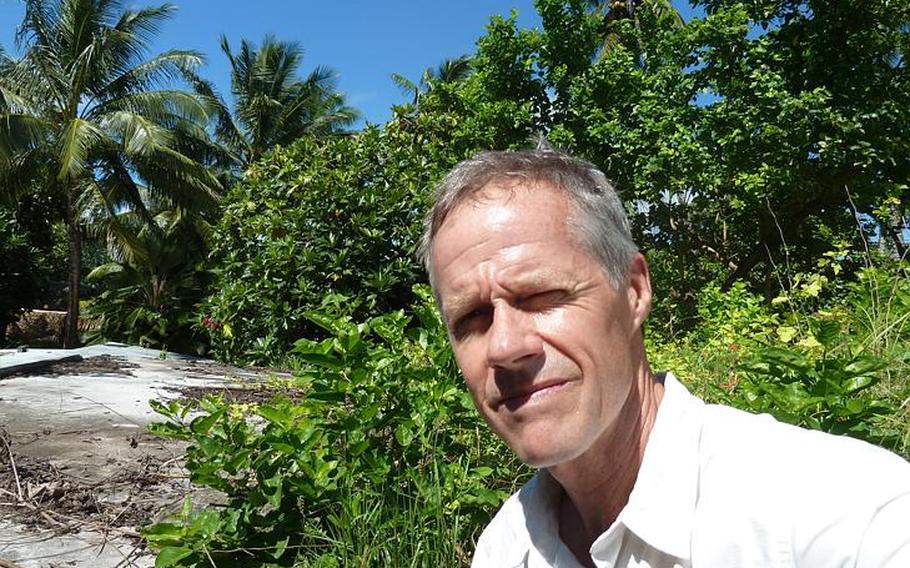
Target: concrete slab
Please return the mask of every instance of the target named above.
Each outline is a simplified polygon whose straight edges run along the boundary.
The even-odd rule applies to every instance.
[[[61,354],[81,356],[84,362],[36,370],[0,380],[0,426],[8,433],[12,449],[20,461],[19,476],[44,472],[72,484],[72,492],[98,503],[101,511],[109,511],[109,517],[80,524],[78,534],[60,534],[23,524],[14,489],[0,490],[0,559],[11,560],[23,568],[52,568],[58,566],[82,566],[97,568],[153,565],[152,554],[137,546],[138,540],[121,537],[109,530],[110,518],[122,511],[139,523],[163,519],[168,511],[178,510],[183,496],[192,490],[179,463],[184,447],[179,443],[155,438],[146,433],[146,425],[161,419],[150,407],[149,399],[168,400],[180,396],[180,390],[189,387],[229,388],[262,381],[267,373],[227,367],[210,360],[118,344],[105,344],[73,350],[42,350],[0,353],[0,366],[11,367],[27,359],[32,362],[59,360]],[[92,358],[107,356],[118,363],[91,367]],[[0,478],[8,466],[5,447],[0,444]],[[197,495],[193,501],[211,502],[213,495]],[[132,474],[143,475],[143,484],[132,483]],[[140,527],[127,526],[128,533]]]
[[[205,360],[194,356],[127,345],[126,344],[110,342],[76,349],[28,349],[24,351],[9,349],[0,350],[0,378],[38,368],[62,362],[78,361],[92,356],[108,355],[125,358],[129,360],[144,359],[155,359],[185,361]]]
[[[83,355],[59,350],[43,350],[31,350],[24,352],[14,352],[8,353],[6,357],[0,358],[0,379],[13,374],[22,372],[47,366],[55,363],[79,361],[83,359]]]
[[[154,566],[154,558],[130,540],[93,531],[83,531],[73,534],[57,535],[51,529],[38,530],[32,529],[6,521],[0,521],[0,558],[8,559],[25,568],[31,566],[62,567],[66,566],[92,568],[96,567],[149,568]]]

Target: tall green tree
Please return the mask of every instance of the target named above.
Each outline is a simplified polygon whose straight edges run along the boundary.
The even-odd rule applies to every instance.
[[[493,18],[473,57],[474,74],[460,85],[423,98],[417,138],[443,136],[465,156],[475,149],[527,147],[532,136],[544,131],[553,144],[598,164],[623,192],[640,245],[648,251],[663,289],[658,291],[679,317],[692,317],[698,293],[709,281],[729,285],[742,278],[767,296],[773,296],[787,274],[813,269],[819,256],[842,244],[862,251],[876,221],[899,254],[910,195],[910,75],[905,61],[910,31],[910,1],[871,0],[861,8],[846,0],[715,0],[699,2],[707,14],[682,25],[657,2],[634,2],[634,17],[613,17],[609,28],[624,39],[604,50],[604,13],[583,0],[537,0],[542,29],[518,29],[514,19]],[[848,261],[844,269],[858,268],[858,262]]]
[[[402,91],[406,95],[411,97],[411,104],[418,108],[421,96],[441,84],[452,84],[465,80],[470,74],[472,70],[470,56],[463,55],[458,57],[444,59],[436,68],[430,67],[424,70],[419,81],[415,82],[398,73],[393,73],[391,77],[393,81]]]
[[[204,219],[179,215],[174,210],[165,210],[155,215],[153,226],[130,211],[118,215],[119,230],[113,231],[103,225],[95,228],[106,235],[110,261],[98,266],[87,275],[87,280],[102,285],[106,288],[91,304],[87,310],[95,325],[94,338],[120,341],[188,353],[198,351],[201,345],[193,326],[197,321],[194,305],[202,300],[209,274],[203,267],[209,249],[205,238],[210,230]]]
[[[204,60],[194,51],[172,50],[148,57],[148,45],[176,8],[171,4],[128,10],[119,0],[25,0],[25,14],[16,37],[22,57],[0,59],[0,184],[9,193],[27,190],[27,182],[40,175],[43,167],[51,172],[44,181],[49,191],[64,194],[69,243],[69,271],[65,347],[76,347],[81,272],[80,259],[84,223],[92,221],[81,213],[87,203],[101,204],[95,210],[112,217],[127,207],[152,220],[144,205],[149,196],[164,197],[183,212],[213,205],[221,185],[200,160],[193,157],[208,147],[204,125],[210,116],[205,97],[173,87],[175,80],[188,77]]]
[[[307,134],[323,135],[337,132],[354,123],[360,116],[358,111],[346,104],[344,95],[336,90],[335,74],[329,67],[318,66],[304,78],[297,76],[303,61],[303,49],[297,42],[281,41],[268,34],[258,47],[245,39],[241,41],[239,49],[235,54],[225,36],[221,37],[221,49],[231,64],[231,94],[233,98],[233,109],[207,80],[197,78],[196,91],[212,100],[217,109],[215,132],[218,138],[231,152],[234,164],[244,170],[275,145],[286,145]]]

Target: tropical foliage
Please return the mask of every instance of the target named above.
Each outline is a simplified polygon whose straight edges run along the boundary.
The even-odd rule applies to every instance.
[[[104,291],[89,301],[101,337],[209,353],[224,361],[291,366],[295,378],[268,385],[278,396],[268,402],[235,406],[220,399],[157,406],[165,421],[156,432],[188,442],[187,466],[193,482],[223,493],[225,507],[199,511],[189,502],[174,519],[145,529],[146,538],[160,550],[157,566],[466,565],[472,538],[524,471],[483,428],[463,393],[446,341],[413,254],[432,186],[454,163],[482,149],[522,148],[544,133],[553,145],[589,160],[605,171],[623,193],[637,241],[648,255],[658,299],[645,332],[654,369],[671,369],[700,396],[811,428],[860,437],[910,456],[910,282],[906,257],[910,167],[910,80],[905,63],[910,37],[910,1],[830,1],[697,0],[700,16],[685,23],[667,0],[537,0],[540,29],[519,29],[516,18],[492,18],[473,55],[430,68],[417,80],[393,76],[408,98],[387,124],[345,133],[355,117],[323,66],[300,79],[301,46],[267,37],[259,44],[221,42],[232,69],[231,105],[201,76],[199,54],[176,50],[147,58],[144,48],[173,7],[126,10],[114,0],[27,0],[20,58],[4,55],[0,64],[0,189],[41,199],[0,211],[0,252],[23,262],[0,265],[0,290],[29,291],[48,243],[35,229],[38,209],[67,222],[75,259],[83,236],[105,244],[110,258],[90,275]],[[218,179],[230,179],[233,185],[217,208]],[[29,298],[20,296],[0,314],[19,312]],[[170,87],[178,79],[190,82],[193,92]]]
[[[196,309],[206,293],[210,273],[203,268],[208,246],[205,237],[212,230],[203,219],[194,219],[178,215],[172,209],[156,214],[151,225],[132,213],[122,213],[116,217],[117,232],[106,231],[110,261],[98,266],[87,275],[87,279],[98,284],[104,290],[92,300],[86,310],[93,323],[93,331],[88,335],[88,340],[113,338],[133,344],[162,349],[193,353],[204,351],[207,344],[197,326]],[[96,231],[105,231],[102,224]]]
[[[404,94],[410,96],[412,105],[419,107],[420,98],[427,92],[432,89],[438,84],[452,84],[464,80],[471,73],[471,65],[469,56],[461,56],[453,59],[446,59],[435,68],[428,68],[424,70],[418,82],[411,81],[399,73],[393,73],[391,78]]]
[[[313,324],[322,327],[329,337],[321,341],[299,340],[293,350],[303,366],[293,380],[276,388],[280,395],[262,405],[231,405],[220,399],[204,399],[198,408],[174,402],[156,407],[166,420],[153,429],[160,435],[190,441],[186,461],[193,482],[222,492],[228,501],[224,507],[196,512],[188,505],[177,520],[148,527],[143,533],[160,551],[159,566],[293,566],[400,565],[438,566],[465,565],[469,559],[463,543],[470,542],[490,511],[512,490],[517,466],[502,445],[488,438],[460,381],[442,324],[427,289],[417,289],[420,300],[413,311],[416,323],[399,311],[357,323],[329,311],[307,313]]]
[[[175,8],[171,5],[125,11],[117,0],[27,0],[25,16],[17,35],[24,52],[20,58],[4,57],[0,62],[0,183],[10,192],[26,191],[38,176],[49,193],[62,196],[69,239],[68,312],[64,343],[69,348],[79,343],[76,330],[79,313],[83,212],[89,204],[98,204],[95,210],[113,218],[118,210],[127,207],[144,214],[147,194],[167,198],[177,207],[191,210],[211,204],[220,188],[217,179],[194,155],[207,147],[207,136],[201,126],[209,116],[205,100],[189,92],[171,88],[172,80],[188,74],[203,61],[196,52],[172,50],[146,58],[147,44]]]
[[[245,179],[226,196],[223,216],[214,235],[213,257],[217,267],[215,291],[204,310],[217,324],[211,328],[213,350],[220,358],[251,363],[283,364],[294,342],[301,337],[319,338],[323,331],[305,316],[320,306],[327,295],[344,297],[345,312],[359,319],[407,307],[413,302],[412,285],[423,278],[414,255],[414,246],[419,234],[427,189],[443,173],[444,164],[420,156],[409,134],[390,124],[384,131],[374,127],[352,136],[322,139],[304,138],[288,148],[276,150],[249,170]]]
[[[281,41],[268,34],[258,48],[244,38],[235,54],[231,48],[226,36],[221,37],[221,49],[231,65],[231,92],[234,102],[233,111],[209,81],[197,77],[195,81],[196,91],[214,102],[216,110],[214,118],[217,138],[229,150],[233,165],[242,170],[259,159],[266,151],[277,145],[286,145],[303,136],[333,134],[354,123],[359,117],[358,111],[345,103],[344,95],[336,91],[334,74],[329,67],[319,66],[302,79],[297,76],[303,59],[303,48],[295,42]]]

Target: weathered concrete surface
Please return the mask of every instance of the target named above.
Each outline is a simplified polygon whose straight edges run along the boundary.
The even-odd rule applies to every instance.
[[[52,568],[69,566],[90,568],[99,567],[122,567],[149,568],[154,566],[154,557],[134,542],[121,537],[107,536],[96,531],[85,531],[74,534],[55,534],[55,530],[30,528],[5,520],[0,520],[0,558],[8,559],[23,567],[38,566]]]
[[[31,350],[24,352],[7,352],[5,358],[0,358],[0,379],[9,375],[43,367],[60,362],[78,361],[83,359],[82,355],[78,354],[69,353],[63,350],[40,349],[40,350]]]
[[[30,375],[0,378],[0,424],[9,434],[12,451],[24,462],[43,463],[65,479],[90,487],[91,497],[140,519],[154,512],[150,520],[161,520],[168,511],[174,511],[190,488],[183,475],[178,475],[182,445],[156,438],[144,432],[147,425],[161,418],[150,408],[149,399],[167,400],[179,396],[178,389],[189,387],[224,387],[261,379],[261,374],[230,368],[213,362],[153,350],[111,344],[72,350],[41,350],[41,354],[50,358],[78,354],[86,359],[107,354],[129,367],[107,371],[81,372],[70,375],[31,371]],[[119,536],[140,527],[106,531],[104,523],[78,522],[79,532],[61,535],[45,527],[24,525],[21,514],[23,505],[8,493],[0,493],[0,559],[11,561],[25,568],[49,568],[59,566],[80,566],[99,568],[154,565],[150,552],[136,548],[138,539]],[[18,353],[8,350],[0,353],[0,369],[12,367],[27,357],[33,360],[39,352]],[[6,448],[0,444],[0,475],[7,466]],[[141,486],[131,483],[130,472],[146,476]],[[149,479],[161,481],[148,487]]]

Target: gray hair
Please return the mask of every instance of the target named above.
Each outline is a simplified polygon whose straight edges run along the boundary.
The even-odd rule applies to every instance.
[[[425,266],[431,282],[435,289],[435,279],[432,268],[432,247],[434,238],[449,214],[466,199],[474,197],[491,183],[507,181],[521,182],[524,189],[533,189],[534,183],[562,191],[569,200],[570,211],[567,223],[579,242],[601,265],[614,288],[619,289],[622,285],[632,258],[638,249],[632,238],[628,219],[615,189],[602,172],[590,163],[550,149],[532,150],[483,152],[456,165],[436,187],[434,203],[424,219],[424,231],[417,250],[418,258]]]

